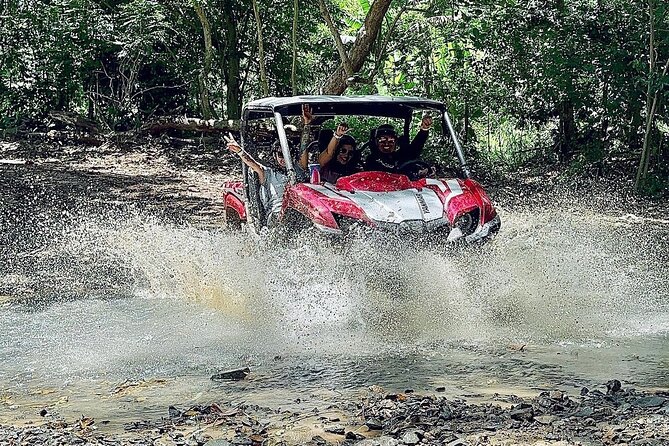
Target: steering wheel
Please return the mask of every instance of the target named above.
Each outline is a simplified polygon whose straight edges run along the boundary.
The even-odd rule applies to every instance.
[[[434,167],[430,164],[426,162],[421,160],[416,159],[414,160],[410,160],[400,165],[398,169],[399,173],[406,175],[411,181],[415,181],[419,179],[427,177],[434,172]]]

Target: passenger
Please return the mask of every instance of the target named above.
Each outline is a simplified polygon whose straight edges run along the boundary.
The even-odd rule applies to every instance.
[[[365,161],[364,168],[367,171],[382,171],[392,173],[397,173],[402,165],[408,161],[419,159],[423,148],[427,139],[433,122],[431,116],[424,116],[421,121],[420,130],[410,144],[402,144],[409,141],[398,141],[398,136],[392,125],[386,124],[379,126],[374,132],[372,144],[370,144],[372,151]]]
[[[309,157],[310,150],[317,147],[311,145],[312,140],[311,123],[313,120],[313,115],[311,107],[307,104],[302,104],[302,117],[303,125],[298,144],[300,149],[299,165],[305,172],[308,171]]]
[[[320,153],[318,161],[321,167],[320,172],[321,177],[324,181],[335,184],[337,179],[343,176],[347,176],[361,171],[359,164],[359,159],[360,155],[357,149],[357,145],[355,139],[351,136],[346,134],[348,126],[343,123],[338,125],[337,129],[333,134],[327,147],[324,151]]]
[[[227,144],[227,148],[232,152],[240,156],[241,160],[258,175],[261,186],[260,193],[260,198],[267,216],[267,226],[272,227],[281,210],[284,192],[288,177],[286,173],[286,164],[279,141],[275,142],[272,147],[273,158],[279,169],[274,169],[258,162],[237,143],[231,135],[224,137]],[[293,165],[298,181],[304,181],[307,176],[304,170],[300,167],[300,163],[296,161]],[[291,153],[295,152],[291,146]]]

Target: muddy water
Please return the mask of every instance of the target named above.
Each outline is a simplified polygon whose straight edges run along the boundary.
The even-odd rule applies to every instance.
[[[0,419],[15,422],[36,417],[42,408],[67,417],[87,416],[110,421],[109,428],[119,428],[127,421],[165,416],[169,405],[186,406],[214,401],[255,402],[274,407],[321,408],[336,406],[373,383],[389,389],[428,392],[444,386],[448,395],[471,397],[481,394],[521,392],[558,388],[576,392],[583,386],[597,386],[613,378],[638,387],[669,387],[669,278],[666,267],[669,249],[669,222],[603,214],[576,207],[528,212],[501,210],[504,227],[494,242],[474,250],[406,246],[403,240],[388,241],[365,238],[341,247],[305,237],[288,247],[238,234],[168,222],[132,209],[67,213],[56,221],[51,214],[38,224],[15,223],[13,243],[3,247],[0,286]],[[244,382],[222,383],[208,379],[219,370],[248,365],[253,373]]]

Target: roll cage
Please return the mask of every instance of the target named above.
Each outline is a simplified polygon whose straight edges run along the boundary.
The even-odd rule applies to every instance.
[[[253,155],[257,155],[259,146],[251,134],[253,130],[252,121],[272,120],[282,149],[290,184],[296,184],[296,175],[286,133],[284,127],[284,118],[301,116],[304,103],[310,105],[316,122],[321,122],[338,115],[347,115],[385,117],[404,120],[403,135],[408,138],[414,112],[418,110],[435,112],[441,118],[444,136],[450,136],[454,144],[464,177],[469,178],[470,174],[462,149],[447,111],[446,105],[442,102],[414,97],[394,97],[371,95],[364,96],[315,96],[269,97],[249,102],[243,109],[240,129],[242,146]],[[264,221],[265,216],[258,196],[260,186],[256,176],[243,164],[243,175],[249,216]]]

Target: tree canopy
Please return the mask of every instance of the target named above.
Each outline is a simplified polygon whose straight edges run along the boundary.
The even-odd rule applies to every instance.
[[[161,116],[187,116],[238,120],[243,102],[266,95],[319,94],[380,94],[424,96],[448,102],[467,150],[512,169],[529,156],[539,153],[548,161],[595,167],[612,162],[625,163],[636,172],[637,189],[652,190],[666,187],[669,161],[669,4],[655,0],[632,2],[617,0],[318,0],[70,0],[3,0],[0,5],[0,129],[6,134],[53,111],[72,111],[88,117],[105,130],[120,131],[139,127],[143,122]]]

